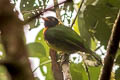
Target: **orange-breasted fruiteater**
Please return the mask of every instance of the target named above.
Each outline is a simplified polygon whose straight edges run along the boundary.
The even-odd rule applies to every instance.
[[[58,24],[60,23],[57,18],[50,16],[46,17],[41,18],[45,21],[44,24],[45,25],[44,32],[44,38],[48,45],[50,47],[57,51],[59,51],[65,53],[73,53],[79,51],[83,52],[88,53],[92,56],[101,64],[102,64],[101,59],[96,53],[89,49],[90,48],[85,47],[85,41],[73,30],[69,27],[64,26],[63,24]]]

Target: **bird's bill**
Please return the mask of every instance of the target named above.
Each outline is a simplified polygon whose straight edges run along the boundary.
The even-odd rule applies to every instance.
[[[41,18],[45,21],[48,21],[50,19],[43,17]]]

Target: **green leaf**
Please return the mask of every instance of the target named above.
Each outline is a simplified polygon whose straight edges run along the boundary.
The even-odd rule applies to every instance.
[[[47,69],[46,80],[54,80],[52,71],[51,66],[51,64],[47,64],[46,67],[47,65]]]
[[[43,37],[44,33],[43,35],[43,29],[41,30],[40,31],[36,37],[36,40],[34,41],[41,43],[44,47],[46,52],[46,56],[49,56],[49,48],[44,39],[44,35]]]
[[[85,71],[83,65],[82,67],[82,63],[77,64],[73,63],[70,64],[70,69],[72,77],[73,80],[79,80],[77,79],[82,80],[88,80],[88,77],[86,72]]]
[[[28,23],[30,26],[30,30],[39,26],[40,24],[40,23],[39,19],[35,19]],[[25,21],[29,19],[31,17],[35,15],[32,13],[26,13],[24,14],[23,15]]]
[[[95,36],[96,39],[102,43],[100,44],[105,46],[106,49],[108,41],[110,36],[112,27],[114,22],[116,18],[117,12],[118,14],[118,9],[116,8],[112,8],[106,4],[98,4],[100,5],[93,6],[91,5],[87,6],[84,12],[85,25],[88,31],[94,36]]]
[[[74,5],[73,2],[69,2],[71,3],[64,3],[64,9],[67,10],[72,11],[72,13],[74,9],[73,6]],[[67,7],[68,7],[68,8],[67,9]]]
[[[7,77],[7,72],[3,66],[0,66],[0,80],[8,80]]]
[[[115,63],[119,65],[120,65],[120,54],[117,58]]]
[[[78,16],[73,26],[74,31],[78,33],[80,35],[79,29],[78,26]]]
[[[97,67],[89,67],[88,70],[89,68],[90,77],[91,79],[89,80],[98,80],[100,74],[101,68],[101,66]]]
[[[91,39],[91,50],[94,51],[95,50],[97,46],[97,42],[96,41],[98,40],[94,39],[95,40]]]
[[[29,21],[30,29],[28,30],[34,29],[32,28],[37,28],[40,24],[39,19],[36,19],[34,20],[30,22]]]
[[[35,80],[41,80],[37,77],[35,77]]]
[[[31,43],[27,44],[27,47],[31,57],[39,57],[40,58],[45,57],[46,52],[44,47],[41,43],[35,42],[33,43]]]
[[[91,4],[97,0],[87,0],[85,4],[86,5],[93,5]]]
[[[89,48],[90,48],[91,44],[91,37],[89,33],[87,28],[86,27],[84,19],[82,17],[81,18],[79,14],[78,24],[80,33],[80,36],[84,39],[85,43],[85,46]]]
[[[120,0],[108,0],[109,3],[114,6],[120,8]]]
[[[24,20],[28,20],[30,17],[34,16],[37,11],[39,8],[39,7],[35,2],[35,0],[21,0],[20,8],[22,13],[23,13]],[[30,29],[35,28],[39,26],[39,19],[34,19],[32,22],[28,23],[30,25]]]
[[[61,12],[59,12],[63,14],[61,14],[62,20],[66,25],[70,25],[72,16],[73,14],[74,9],[73,4],[74,6],[73,2],[66,2],[68,3],[64,3],[64,5],[60,7],[61,9],[60,8]],[[73,0],[71,0],[71,1],[72,1]]]
[[[118,49],[117,52],[116,59],[115,63],[120,66],[120,49]]]
[[[4,53],[5,53],[3,45],[0,43],[0,51]]]
[[[47,69],[47,73],[44,72],[43,67],[43,66],[40,66],[40,67],[42,74],[47,78],[44,80],[54,80],[52,71],[51,67],[51,63],[47,64],[45,64],[44,67],[48,68]]]
[[[5,51],[3,46],[0,42],[0,52],[2,52],[2,55],[0,55],[0,59],[5,57],[6,53],[5,55]]]
[[[35,0],[21,0],[20,7],[21,11],[23,12],[27,11],[31,11],[39,8],[39,7],[35,2]]]
[[[120,66],[115,72],[115,80],[120,80]]]

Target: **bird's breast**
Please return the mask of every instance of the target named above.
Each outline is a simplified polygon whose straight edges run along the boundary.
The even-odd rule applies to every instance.
[[[44,40],[48,43],[52,40],[49,38],[51,36],[48,36],[49,32],[47,32],[48,28],[49,27],[45,27],[43,31],[44,36]]]

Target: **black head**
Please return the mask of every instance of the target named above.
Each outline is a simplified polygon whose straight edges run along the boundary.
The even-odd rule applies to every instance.
[[[55,27],[58,23],[59,25],[59,22],[57,18],[50,16],[49,16],[45,18],[41,18],[45,21],[44,23],[45,27]]]

